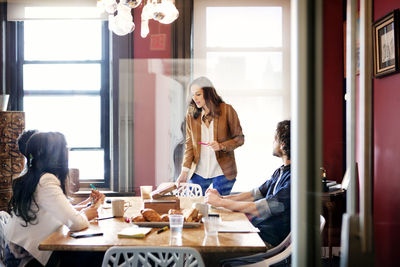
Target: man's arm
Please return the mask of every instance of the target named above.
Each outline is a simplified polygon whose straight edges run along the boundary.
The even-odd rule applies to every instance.
[[[259,213],[254,202],[252,197],[251,192],[245,192],[235,195],[231,195],[222,197],[217,193],[213,191],[208,191],[205,197],[205,202],[214,206],[218,207],[222,207],[233,211],[237,211],[249,214],[256,216],[259,216]]]
[[[225,196],[222,196],[223,199],[226,199],[238,201],[246,201],[250,202],[254,201],[254,199],[252,194],[249,190],[249,192],[243,192],[238,194],[234,194]]]
[[[241,193],[224,196],[221,196],[217,190],[215,189],[207,189],[206,193],[204,194],[206,195],[210,193],[216,194],[219,197],[223,199],[228,199],[238,201],[254,201],[254,198],[251,191],[247,192],[243,192]]]

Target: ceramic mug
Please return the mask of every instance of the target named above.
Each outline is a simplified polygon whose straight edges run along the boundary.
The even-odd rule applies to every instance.
[[[113,199],[112,202],[112,215],[115,217],[123,217],[124,213],[124,205],[125,201],[122,199]]]

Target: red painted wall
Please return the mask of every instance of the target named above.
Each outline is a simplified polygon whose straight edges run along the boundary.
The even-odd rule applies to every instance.
[[[327,171],[328,178],[332,180],[341,181],[344,173],[343,159],[344,155],[343,146],[344,146],[343,125],[343,55],[344,51],[343,28],[343,2],[340,0],[338,1],[324,1],[324,38],[323,42],[324,48],[323,54],[324,76],[323,118],[324,122],[323,131],[323,158],[324,156],[323,164]]]
[[[171,25],[162,24],[155,21],[151,19],[149,22],[149,27],[150,31],[147,37],[143,39],[140,35],[141,29],[141,19],[142,5],[134,10],[134,22],[136,27],[134,33],[134,45],[133,43],[134,51],[134,57],[143,59],[144,58],[171,58],[171,42],[169,41],[171,37]],[[161,50],[157,50],[151,49],[151,43],[152,35],[156,35],[158,34],[165,34],[166,37],[165,48]]]
[[[399,266],[398,255],[400,248],[399,240],[400,238],[400,169],[397,165],[400,159],[400,121],[399,117],[400,109],[400,74],[395,74],[379,79],[374,79],[374,119],[374,193],[374,220],[376,259],[377,266]],[[382,17],[397,8],[400,8],[400,1],[396,0],[374,0],[374,21]]]
[[[140,37],[141,27],[141,17],[142,7],[139,7],[134,10],[134,22],[136,26],[134,33],[134,41],[133,46],[135,63],[133,72],[134,78],[134,136],[134,162],[135,160],[134,172],[135,182],[134,187],[135,193],[140,194],[138,189],[140,185],[155,185],[155,169],[156,155],[155,138],[156,134],[155,113],[155,97],[156,91],[155,74],[149,74],[147,70],[148,62],[146,59],[163,58],[171,58],[170,38],[171,34],[171,26],[158,23],[151,19],[149,23],[150,32],[146,38]],[[153,34],[165,34],[165,46],[162,50],[157,46],[155,51],[151,46],[151,39]]]

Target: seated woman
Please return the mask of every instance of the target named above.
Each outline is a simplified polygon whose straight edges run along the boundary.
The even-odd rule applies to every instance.
[[[28,168],[26,163],[27,163],[29,159],[29,155],[26,152],[26,146],[28,141],[32,135],[39,132],[39,131],[35,129],[36,130],[24,130],[20,135],[17,140],[18,147],[20,152],[25,158],[25,162],[24,169],[21,173],[20,176],[22,176],[26,173]],[[90,196],[85,200],[75,205],[75,209],[80,210],[85,207],[86,207],[95,200],[97,203],[102,204],[104,201],[105,195],[96,190],[92,190]],[[71,178],[72,177],[67,177],[67,180]],[[96,200],[100,199],[101,203]],[[68,191],[67,193],[67,198],[68,196]],[[64,183],[67,184],[67,182]]]
[[[39,250],[39,243],[64,224],[72,231],[82,230],[89,226],[89,221],[98,216],[97,207],[103,197],[101,193],[96,193],[96,203],[79,211],[72,206],[66,196],[65,183],[68,172],[68,152],[65,138],[61,133],[51,132],[39,132],[30,137],[25,150],[28,157],[27,172],[19,178],[14,180],[12,185],[13,195],[10,201],[8,210],[11,216],[5,227],[6,237],[9,243],[7,247],[5,262],[6,266],[17,266],[23,261],[30,260],[27,266],[50,265],[55,264],[49,262],[52,252]]]

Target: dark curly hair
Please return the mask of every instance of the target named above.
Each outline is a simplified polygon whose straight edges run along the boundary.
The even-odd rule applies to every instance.
[[[287,156],[290,161],[290,120],[285,120],[283,121],[282,121],[277,124],[276,135],[278,139],[279,143],[283,144],[283,150]]]

